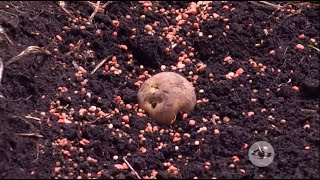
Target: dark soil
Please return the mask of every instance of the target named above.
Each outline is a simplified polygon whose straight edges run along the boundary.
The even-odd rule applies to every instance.
[[[58,2],[0,2],[0,23],[13,43],[13,45],[0,33],[0,57],[5,63],[31,45],[43,47],[53,54],[30,54],[9,65],[5,66],[0,88],[0,121],[0,178],[138,178],[129,168],[117,169],[114,164],[124,164],[124,156],[141,177],[150,176],[152,170],[158,171],[156,178],[320,178],[320,145],[319,96],[319,6],[313,3],[301,3],[271,2],[286,7],[284,11],[276,11],[268,6],[260,6],[246,2],[213,2],[206,14],[218,13],[221,19],[208,19],[200,22],[199,27],[204,36],[200,37],[192,25],[182,24],[177,34],[186,41],[186,46],[178,44],[168,53],[164,50],[171,45],[165,38],[159,39],[165,27],[177,24],[176,16],[170,9],[180,9],[189,7],[189,2],[153,2],[152,11],[144,11],[142,4],[137,2],[112,2],[105,7],[105,12],[98,12],[94,18],[93,24],[89,25],[80,20],[71,28],[72,18],[58,6]],[[142,133],[145,139],[141,138],[142,131],[149,125],[156,125],[148,115],[141,117],[137,115],[137,108],[129,110],[114,99],[119,95],[125,104],[135,105],[138,88],[134,84],[138,81],[137,77],[147,71],[151,76],[161,71],[162,64],[166,66],[167,70],[179,72],[190,80],[197,74],[199,79],[194,83],[198,99],[207,98],[208,102],[199,103],[186,119],[182,121],[181,114],[171,127],[158,126],[159,131]],[[249,161],[248,152],[250,145],[258,141],[267,141],[273,146],[276,156],[269,166],[261,168],[255,166]],[[66,2],[66,9],[75,17],[89,18],[94,9],[87,2]],[[117,75],[109,71],[103,71],[104,65],[93,74],[91,72],[101,60],[109,56],[116,56],[122,73]],[[176,64],[181,51],[190,52],[189,46],[194,48],[194,61],[186,65],[185,69],[180,72],[169,67]],[[78,110],[95,106],[111,116],[98,118],[91,114],[80,115]],[[145,24],[153,24],[155,20],[159,22],[153,37],[144,30]],[[241,67],[245,72],[237,78],[230,79],[224,78],[227,73],[237,71]],[[63,113],[70,115],[70,123],[58,123],[59,117]],[[81,77],[74,76],[78,71],[74,63],[88,71]],[[169,162],[178,169],[178,174],[171,173],[164,164]],[[207,65],[204,71],[196,71],[196,65],[199,61]],[[70,52],[69,43],[77,44],[81,40],[79,49]],[[181,133],[181,140],[174,143],[172,133]],[[161,8],[169,11],[167,19],[156,9]],[[126,126],[121,120],[123,115],[129,115],[130,119]],[[234,61],[230,63],[223,63],[226,56],[231,56]],[[196,22],[198,15],[190,15],[189,22]],[[215,125],[211,119],[214,114],[220,118]],[[69,142],[65,145],[59,145],[59,141],[65,138]],[[295,48],[297,44],[302,44],[304,48],[301,52]],[[118,27],[112,24],[112,19],[121,21]],[[132,63],[128,64],[128,53],[133,55]],[[191,118],[196,121],[195,127],[188,124]],[[119,44],[127,46],[128,51],[118,48]],[[257,64],[256,69],[248,60],[253,59]],[[31,136],[25,136],[17,133],[35,133]],[[230,118],[229,123],[221,120],[226,116]],[[142,146],[147,150],[144,154],[139,150]],[[240,161],[234,162],[232,156],[237,156]],[[205,169],[205,162],[210,162],[209,169]],[[81,139],[86,139],[91,143],[83,144]],[[223,5],[228,5],[231,9],[223,10]],[[254,117],[248,117],[248,112],[254,112]],[[275,50],[275,55],[269,55],[270,50]],[[197,130],[204,127],[208,130],[200,132]],[[87,26],[83,31],[79,29],[81,25]],[[267,66],[264,72],[259,69],[263,66]],[[97,29],[101,29],[101,35],[96,34]],[[82,87],[86,87],[86,93],[81,92]],[[219,134],[212,133],[216,129],[220,130]],[[167,145],[160,148],[156,148],[162,143]],[[61,91],[60,87],[66,87],[67,91]],[[58,39],[55,35],[61,35],[62,41]],[[294,86],[298,87],[300,91],[294,91]],[[186,137],[184,133],[190,133],[190,138]],[[289,13],[287,8],[296,9]],[[58,115],[49,111],[53,108]],[[28,115],[39,119],[26,118]],[[132,32],[131,28],[136,28],[136,33]],[[113,36],[114,31],[118,33],[117,37]],[[134,33],[135,39],[129,39]],[[139,19],[144,14],[145,20]],[[222,18],[229,18],[226,23]],[[63,26],[71,27],[68,31]],[[201,88],[205,93],[198,93]],[[84,79],[89,80],[85,85]],[[256,98],[255,103],[250,100]],[[299,38],[302,33],[305,37]],[[210,40],[207,35],[213,36]],[[264,29],[268,30],[267,36]],[[125,18],[130,15],[131,19]],[[81,53],[82,59],[78,58]]]

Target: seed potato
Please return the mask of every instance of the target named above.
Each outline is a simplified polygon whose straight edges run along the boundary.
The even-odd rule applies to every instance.
[[[140,88],[137,95],[139,107],[147,112],[153,120],[154,119],[158,124],[167,125],[171,124],[175,121],[177,113],[182,112],[188,113],[193,110],[196,104],[196,98],[195,89],[191,82],[190,82],[180,74],[172,72],[162,72],[153,76],[145,81]]]

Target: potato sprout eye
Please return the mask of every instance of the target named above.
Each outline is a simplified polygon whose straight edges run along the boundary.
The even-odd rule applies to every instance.
[[[151,88],[158,89],[160,88],[157,86],[151,86]]]
[[[151,102],[150,103],[153,109],[156,108],[157,104],[157,103],[153,101]]]

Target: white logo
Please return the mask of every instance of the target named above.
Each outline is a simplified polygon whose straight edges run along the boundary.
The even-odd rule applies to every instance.
[[[261,167],[265,167],[272,163],[275,156],[275,153],[273,147],[267,142],[263,141],[259,141],[255,143],[251,145],[251,146],[249,149],[249,153],[248,153],[250,161],[256,166]]]

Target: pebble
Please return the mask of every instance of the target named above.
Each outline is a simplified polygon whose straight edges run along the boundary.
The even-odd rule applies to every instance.
[[[253,103],[257,102],[257,99],[255,98],[251,98],[251,102]]]
[[[184,137],[186,138],[190,138],[192,136],[188,133],[184,133]]]
[[[230,168],[232,169],[236,167],[235,166],[234,164],[230,164],[229,167]]]
[[[166,68],[166,66],[164,65],[161,66],[161,71],[164,71]]]
[[[196,145],[199,145],[200,142],[197,140],[197,142],[196,140],[194,144]]]
[[[153,29],[151,25],[146,25],[145,28],[147,31],[151,31]]]
[[[224,123],[228,123],[230,120],[230,118],[226,116],[224,118],[223,116],[223,121]]]
[[[183,69],[185,66],[185,64],[180,62],[177,64],[177,68],[179,69]]]
[[[96,106],[91,106],[89,109],[90,112],[95,112],[97,108]]]
[[[274,120],[275,118],[271,115],[270,115],[266,118],[269,120]]]
[[[286,124],[286,120],[285,119],[281,119],[280,122],[282,124]]]
[[[304,127],[304,129],[310,129],[310,125],[309,124],[305,124]]]

